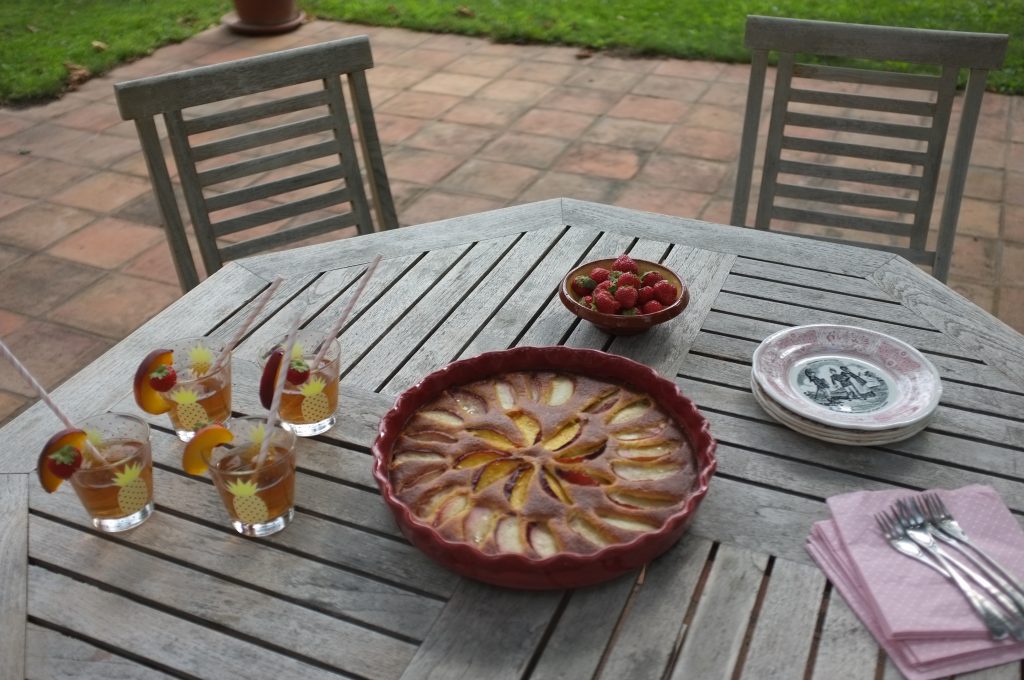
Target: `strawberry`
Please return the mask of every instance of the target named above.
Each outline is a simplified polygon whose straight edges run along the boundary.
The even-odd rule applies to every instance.
[[[645,273],[641,278],[643,286],[653,286],[659,281],[664,280],[663,276],[657,272],[652,270]]]
[[[598,267],[594,267],[590,273],[589,278],[599,284],[609,278],[609,271],[606,269]]]
[[[638,289],[641,285],[641,280],[635,273],[629,272],[625,272],[620,275],[616,281],[618,286],[630,286]]]
[[[306,382],[310,374],[309,367],[303,359],[293,359],[289,364],[286,377],[287,382],[296,385],[300,385]]]
[[[149,373],[149,383],[152,388],[158,392],[166,392],[172,389],[176,383],[176,372],[172,365],[162,364]]]
[[[655,299],[665,305],[673,303],[676,299],[678,295],[678,291],[673,285],[668,282],[663,280],[656,283],[653,287]]]
[[[638,268],[634,260],[625,254],[621,254],[614,262],[613,269],[622,272],[628,272],[637,273]]]
[[[594,297],[594,303],[597,310],[598,311],[603,313],[614,314],[618,312],[621,306],[619,302],[610,294],[605,291],[597,293]]]
[[[654,299],[654,290],[652,286],[642,286],[638,291],[638,297],[637,304],[642,306],[645,303]]]
[[[582,298],[581,301],[585,306],[592,307],[593,305],[593,295],[587,295]]]
[[[613,292],[613,282],[609,279],[607,279],[599,283],[598,283],[594,290],[595,295],[599,291],[604,291]]]
[[[620,312],[621,315],[626,316],[634,316],[638,314],[638,311],[636,307],[630,307]]]
[[[583,275],[579,275],[574,278],[572,282],[572,288],[576,295],[582,296],[586,295],[596,287],[597,283],[590,277]]]
[[[614,294],[615,299],[621,304],[623,308],[631,308],[636,304],[638,297],[638,290],[634,287],[620,284]]]
[[[651,300],[643,304],[642,309],[642,314],[651,314],[662,310],[664,307],[661,303],[656,300]]]
[[[62,479],[68,479],[80,468],[82,461],[82,455],[80,451],[71,445],[66,445],[47,455],[47,464],[51,472],[56,476]]]

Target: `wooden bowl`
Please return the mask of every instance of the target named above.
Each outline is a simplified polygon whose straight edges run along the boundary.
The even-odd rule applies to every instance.
[[[563,279],[559,289],[559,298],[568,310],[579,317],[592,323],[599,328],[612,335],[632,335],[641,333],[680,314],[689,303],[689,292],[679,276],[668,268],[654,262],[643,260],[634,260],[641,272],[656,271],[680,292],[674,302],[657,312],[650,314],[638,314],[634,316],[626,316],[604,313],[594,310],[583,304],[572,288],[572,282],[575,277],[581,275],[588,275],[593,268],[602,267],[611,271],[615,258],[598,260],[583,264],[569,272]]]

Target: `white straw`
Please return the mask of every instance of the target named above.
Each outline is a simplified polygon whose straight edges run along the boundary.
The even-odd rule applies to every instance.
[[[0,352],[12,365],[15,369],[33,388],[42,400],[64,424],[69,429],[78,429],[52,399],[43,387],[0,338]],[[106,463],[106,458],[86,439],[86,445],[92,454],[99,460]]]
[[[316,370],[331,344],[333,339],[341,330],[355,305],[382,258],[382,255],[378,254],[370,263],[363,277],[354,293],[343,310],[337,321],[330,331],[325,335],[325,339],[322,343],[319,351],[310,366],[311,371]]]
[[[258,469],[264,461],[268,453],[271,437],[277,416],[287,373],[287,369],[304,312],[304,310],[297,314],[291,326],[284,348],[284,354],[275,379],[275,386],[265,428],[265,433],[257,459],[254,467]]]
[[[239,343],[246,332],[269,302],[276,290],[280,285],[283,280],[282,276],[277,276],[266,290],[261,294],[255,307],[235,334],[224,347],[211,368],[210,373],[215,373],[225,359],[234,348]]]

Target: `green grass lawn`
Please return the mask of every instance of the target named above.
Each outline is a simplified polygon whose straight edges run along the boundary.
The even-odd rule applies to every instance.
[[[890,0],[886,2],[837,0],[462,0],[300,0],[306,12],[321,18],[491,37],[500,41],[559,43],[624,51],[635,54],[738,61],[749,59],[742,45],[745,15],[758,14],[928,28],[1009,33],[1012,39],[1004,68],[990,75],[990,89],[1024,95],[1024,0]],[[66,88],[70,63],[98,74],[125,60],[141,56],[166,43],[180,41],[212,25],[230,8],[229,0],[0,0],[0,103],[56,96]]]

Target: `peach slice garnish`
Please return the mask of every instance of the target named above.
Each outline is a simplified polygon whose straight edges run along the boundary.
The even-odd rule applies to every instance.
[[[213,449],[217,446],[227,444],[233,441],[234,437],[230,431],[221,424],[213,424],[205,427],[196,432],[192,439],[185,445],[182,461],[182,469],[189,474],[198,475],[204,474],[208,468],[207,462]]]
[[[165,349],[159,349],[151,352],[140,363],[135,373],[133,384],[133,390],[136,403],[141,409],[150,414],[157,415],[168,412],[172,408],[172,403],[150,385],[149,377],[152,372],[162,365],[173,365],[173,351]]]
[[[260,401],[263,407],[269,409],[272,404],[273,395],[276,385],[279,370],[281,366],[284,353],[284,349],[274,349],[267,358],[261,377],[259,388],[259,393]]]
[[[70,446],[81,452],[85,450],[87,435],[83,430],[75,429],[65,429],[52,436],[44,446],[39,456],[37,466],[37,473],[42,487],[49,493],[53,493],[61,485],[64,480],[56,475],[51,471],[47,462],[48,456],[66,446]]]

